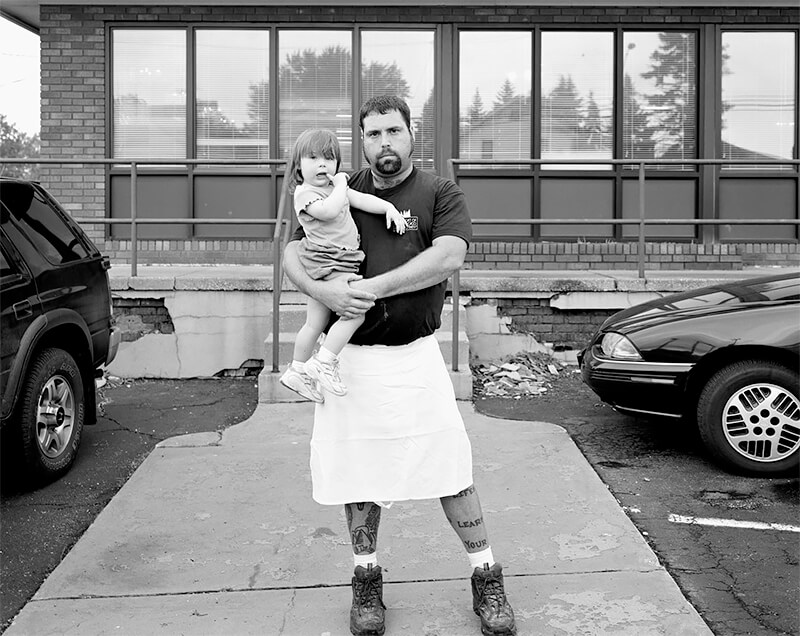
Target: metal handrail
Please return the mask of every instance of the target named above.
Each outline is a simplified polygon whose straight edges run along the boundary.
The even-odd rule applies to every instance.
[[[131,218],[73,218],[77,223],[111,225],[128,223],[131,227],[131,275],[137,276],[138,254],[138,224],[241,225],[274,225],[273,238],[273,372],[279,372],[279,307],[282,288],[282,263],[281,250],[290,240],[291,219],[285,219],[288,181],[285,173],[275,219],[175,218],[138,218],[137,183],[139,168],[145,166],[286,166],[286,160],[126,159],[16,159],[0,158],[0,164],[81,165],[131,166]],[[448,176],[458,185],[458,166],[527,166],[531,168],[543,165],[636,166],[639,186],[639,217],[635,219],[541,219],[474,218],[471,223],[478,225],[639,225],[637,264],[639,278],[644,278],[645,248],[645,226],[650,225],[800,225],[800,219],[673,219],[663,218],[645,219],[645,176],[647,167],[678,165],[713,166],[800,166],[800,160],[692,159],[651,160],[611,159],[497,159],[449,158],[447,162]],[[451,289],[453,308],[452,371],[458,372],[458,347],[460,274],[457,270],[452,276]],[[271,168],[268,177],[277,178]],[[789,176],[798,177],[794,170]]]
[[[800,166],[800,160],[741,160],[707,159],[644,160],[616,159],[519,159],[499,160],[464,158],[449,158],[447,162],[448,176],[458,185],[457,166],[467,165],[508,166],[512,167],[525,166],[532,168],[543,165],[590,165],[607,166],[612,165],[637,166],[639,191],[639,219],[534,219],[482,218],[472,219],[472,224],[531,225],[557,224],[584,225],[593,224],[630,225],[637,224],[639,228],[637,258],[638,278],[644,278],[645,248],[645,225],[800,225],[800,219],[668,219],[662,218],[646,219],[645,188],[645,178],[646,166],[695,165],[735,165]],[[458,317],[460,286],[460,274],[457,270],[452,277],[453,328],[452,371],[458,372]]]

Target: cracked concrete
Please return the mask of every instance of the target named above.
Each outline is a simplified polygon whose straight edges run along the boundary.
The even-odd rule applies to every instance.
[[[217,435],[183,436],[158,446],[119,492],[7,630],[7,636],[27,634],[281,634],[292,636],[347,634],[352,559],[341,507],[322,507],[311,501],[307,459],[311,404],[260,404],[252,418]],[[461,403],[477,465],[493,465],[498,447],[507,454],[502,466],[477,473],[494,552],[505,566],[508,594],[517,612],[520,633],[580,635],[613,634],[636,636],[710,635],[709,631],[601,481],[584,460],[563,429],[546,423],[495,420],[475,413],[471,405]],[[479,630],[471,606],[468,563],[436,501],[398,502],[382,522],[381,562],[384,570],[388,633],[459,636]]]

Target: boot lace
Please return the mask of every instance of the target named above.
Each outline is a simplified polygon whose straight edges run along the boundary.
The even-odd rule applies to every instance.
[[[381,592],[379,582],[377,578],[369,578],[367,579],[361,579],[357,580],[354,586],[354,592],[357,603],[360,607],[368,610],[373,609],[379,606],[385,609],[381,596]]]
[[[503,584],[499,578],[492,577],[488,577],[482,580],[479,580],[477,584],[481,606],[488,606],[493,613],[498,614],[503,610],[506,604],[506,598]]]

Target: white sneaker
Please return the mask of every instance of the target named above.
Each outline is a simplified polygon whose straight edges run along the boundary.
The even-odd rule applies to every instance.
[[[339,374],[339,362],[337,358],[329,362],[323,362],[315,355],[305,363],[304,368],[307,375],[314,380],[318,381],[320,386],[325,390],[337,396],[342,396],[346,394],[347,390]]]
[[[304,398],[317,403],[324,403],[324,397],[317,388],[316,383],[309,375],[297,371],[291,365],[280,378],[280,383],[286,387],[294,391]]]

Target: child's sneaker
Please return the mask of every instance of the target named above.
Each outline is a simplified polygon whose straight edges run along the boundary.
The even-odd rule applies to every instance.
[[[342,396],[346,394],[346,388],[341,379],[339,373],[339,368],[338,357],[329,362],[322,361],[315,355],[305,363],[304,369],[306,374],[314,380],[318,381],[321,387],[325,390],[337,396]]]
[[[315,381],[305,373],[298,372],[291,365],[280,378],[280,383],[307,399],[317,403],[324,403],[324,397],[317,388]]]

